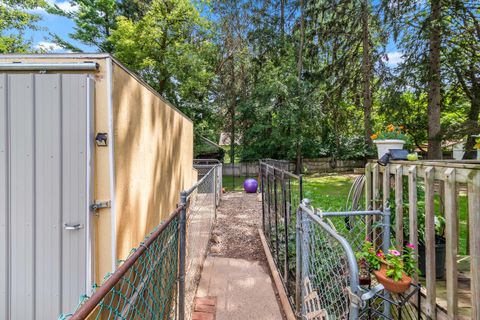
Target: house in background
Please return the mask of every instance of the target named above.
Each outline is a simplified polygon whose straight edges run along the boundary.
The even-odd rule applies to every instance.
[[[191,186],[196,180],[196,171],[192,168],[193,152],[193,122],[168,103],[142,80],[108,54],[50,54],[46,55],[0,55],[0,319],[48,319],[55,319],[59,314],[75,309],[81,294],[90,293],[93,283],[101,283],[105,275],[115,269],[118,260],[123,259],[176,207],[181,190]]]
[[[463,157],[465,153],[465,140],[454,140],[452,141],[443,141],[442,143],[443,155],[443,159],[463,160]],[[420,148],[416,148],[415,151],[422,154],[422,156],[426,159],[428,150],[428,144],[424,144],[420,145]],[[477,150],[477,160],[480,160],[480,150]]]
[[[208,139],[202,136],[198,135],[195,137],[194,152],[195,159],[216,159],[223,162],[225,154],[225,149],[219,145]]]
[[[452,158],[455,160],[462,160],[465,153],[465,145],[466,141],[464,140],[459,140],[461,141],[457,141],[449,142],[449,143],[445,145],[445,148],[452,151]],[[480,160],[480,150],[477,150],[477,160]]]

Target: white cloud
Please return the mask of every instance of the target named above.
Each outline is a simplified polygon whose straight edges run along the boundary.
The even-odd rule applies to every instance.
[[[387,55],[388,59],[385,59],[388,65],[392,67],[396,67],[398,64],[402,63],[404,59],[403,57],[403,53],[399,51],[393,51],[395,52],[391,52],[387,53]]]
[[[58,45],[51,42],[41,41],[35,45],[35,49],[47,52],[55,52],[62,51],[62,48]]]
[[[57,6],[62,10],[66,12],[74,12],[78,10],[78,6],[73,6],[70,1],[48,0],[46,0],[47,3],[52,6],[56,5]],[[32,10],[29,10],[29,12],[45,14],[46,12],[45,8],[38,7]]]
[[[78,10],[78,6],[73,6],[70,1],[66,1],[62,2],[53,0],[47,0],[47,2],[53,5],[54,4],[55,4],[62,10],[68,12],[73,12]]]

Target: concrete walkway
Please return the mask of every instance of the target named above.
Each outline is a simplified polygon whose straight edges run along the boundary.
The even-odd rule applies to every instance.
[[[208,256],[205,262],[200,282],[197,293],[197,297],[208,297],[216,299],[216,320],[245,320],[249,319],[262,320],[279,320],[283,319],[274,291],[272,282],[270,277],[258,261],[249,261],[241,259]]]

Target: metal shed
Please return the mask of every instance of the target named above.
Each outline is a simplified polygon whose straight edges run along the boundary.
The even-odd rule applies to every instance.
[[[101,282],[106,273],[114,271],[117,260],[126,258],[130,251],[134,247],[175,208],[180,190],[192,185],[196,178],[192,165],[193,153],[193,123],[134,74],[108,54],[52,54],[48,55],[0,55],[0,319],[51,319],[76,307],[80,295],[90,291],[93,284]]]

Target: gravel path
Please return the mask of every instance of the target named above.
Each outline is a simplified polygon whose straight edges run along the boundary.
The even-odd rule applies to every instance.
[[[213,297],[217,298],[216,315],[219,320],[253,319],[266,320],[285,320],[277,292],[273,282],[258,231],[262,226],[261,218],[262,212],[260,196],[256,194],[247,194],[243,192],[230,192],[222,195],[222,199],[217,210],[217,217],[210,243],[209,255],[206,260],[196,297]]]
[[[244,259],[251,261],[260,261],[263,266],[267,266],[266,259],[258,232],[261,227],[261,202],[256,194],[248,194],[241,192],[233,192],[222,195],[222,200],[217,210],[217,218],[210,244],[210,256]]]

